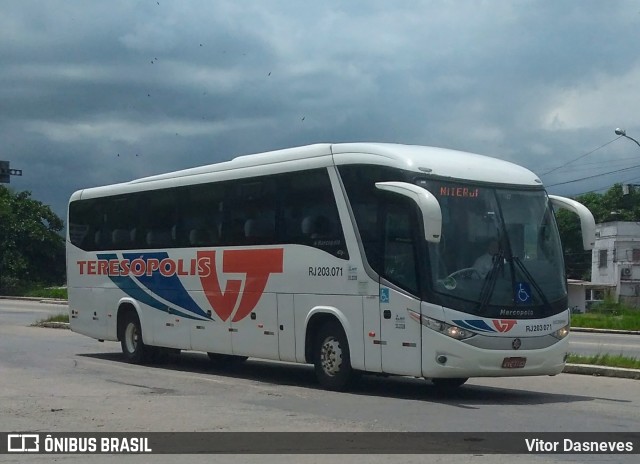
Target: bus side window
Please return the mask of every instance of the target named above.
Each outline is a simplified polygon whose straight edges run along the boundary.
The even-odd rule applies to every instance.
[[[258,177],[226,183],[226,195],[223,205],[223,218],[221,228],[221,241],[223,245],[236,246],[273,244],[277,243],[275,232],[276,204],[276,183],[272,177]]]
[[[416,261],[416,230],[418,229],[415,217],[413,205],[408,201],[394,202],[385,203],[384,238],[384,264],[383,275],[392,282],[414,294],[418,293],[418,285]]]
[[[348,254],[333,192],[327,170],[323,169],[313,170],[284,175],[279,180],[279,184],[285,187],[281,193],[282,207],[279,233],[281,242],[305,245],[319,249],[342,259],[348,259]]]
[[[275,228],[274,224],[269,218],[259,217],[253,217],[246,220],[244,226],[244,233],[247,244],[270,244],[274,242]]]

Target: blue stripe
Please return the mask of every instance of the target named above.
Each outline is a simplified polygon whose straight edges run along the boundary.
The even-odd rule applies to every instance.
[[[209,319],[209,317],[191,297],[181,282],[177,275],[164,276],[158,271],[154,271],[150,277],[146,274],[136,277],[143,285],[153,293],[179,307],[203,317]],[[158,252],[154,253],[123,253],[123,257],[131,262],[135,259],[143,259],[146,263],[150,259],[162,260],[168,258],[168,253],[164,252]]]
[[[481,320],[453,320],[452,322],[457,325],[463,328],[474,331],[487,332],[496,332],[496,330],[492,329],[485,321]]]
[[[166,304],[161,302],[146,292],[129,276],[116,276],[110,275],[109,277],[114,284],[125,293],[135,300],[154,308],[167,313],[169,309]],[[172,309],[172,314],[190,319],[200,320],[200,318],[183,312]],[[114,260],[118,259],[116,254],[98,254],[97,257],[102,260]]]

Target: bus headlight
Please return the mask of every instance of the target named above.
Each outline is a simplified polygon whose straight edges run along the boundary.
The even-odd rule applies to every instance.
[[[458,340],[462,340],[470,338],[476,335],[476,333],[470,331],[459,327],[454,325],[448,324],[444,322],[424,316],[422,316],[422,324],[427,327],[437,332],[441,333],[450,337]]]
[[[564,339],[570,332],[570,325],[567,325],[550,334],[554,337],[560,340]]]

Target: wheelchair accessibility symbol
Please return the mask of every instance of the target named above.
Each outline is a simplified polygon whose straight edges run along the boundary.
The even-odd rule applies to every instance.
[[[389,303],[389,288],[383,288],[380,288],[380,303]]]
[[[531,288],[527,282],[518,282],[516,290],[516,303],[526,303],[530,302],[531,298]]]

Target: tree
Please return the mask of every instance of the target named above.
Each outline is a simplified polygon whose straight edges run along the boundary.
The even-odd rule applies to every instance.
[[[579,218],[574,214],[566,210],[560,210],[556,212],[556,219],[560,233],[564,253],[566,273],[568,278],[584,280],[590,280],[591,266],[591,250],[584,250]]]
[[[593,215],[596,223],[615,221],[640,221],[640,190],[634,188],[630,190],[628,194],[624,194],[622,184],[616,184],[603,194],[595,193],[588,193],[574,198],[587,207]],[[585,251],[583,248],[579,221],[576,215],[564,210],[556,211],[556,217],[564,250],[566,270],[568,278],[584,279],[589,280],[591,268],[591,251]]]
[[[4,186],[0,186],[0,292],[15,293],[25,287],[35,284],[59,284],[63,282],[65,274],[64,239],[60,233],[63,229],[63,220],[52,211],[49,206],[31,198],[31,192],[27,191],[15,193]]]

